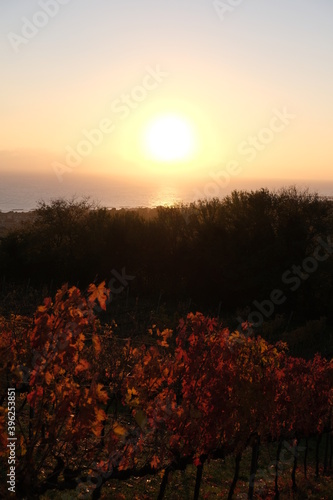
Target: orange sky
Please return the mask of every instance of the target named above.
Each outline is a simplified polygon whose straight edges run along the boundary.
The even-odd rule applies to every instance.
[[[331,136],[333,111],[331,50],[333,46],[331,23],[333,12],[332,2],[269,0],[254,2],[244,1],[223,15],[214,2],[187,1],[141,2],[69,1],[53,2],[53,10],[47,11],[46,2],[22,1],[2,3],[0,22],[5,41],[0,50],[2,73],[0,136],[0,172],[37,172],[41,175],[54,171],[54,178],[65,182],[68,175],[104,175],[110,177],[145,181],[164,180],[186,183],[189,178],[208,182],[211,176],[237,163],[232,175],[250,178],[265,178],[333,180]],[[168,163],[149,156],[144,146],[144,130],[151,121],[169,113],[189,121],[196,147],[189,157]]]

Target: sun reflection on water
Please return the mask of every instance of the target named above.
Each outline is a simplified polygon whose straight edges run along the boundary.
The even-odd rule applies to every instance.
[[[174,205],[181,202],[182,200],[177,189],[169,187],[164,187],[152,195],[149,200],[149,207],[151,208],[159,206],[169,206]]]

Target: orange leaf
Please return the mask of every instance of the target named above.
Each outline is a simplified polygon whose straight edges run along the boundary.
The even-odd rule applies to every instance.
[[[106,404],[108,399],[109,399],[107,394],[106,391],[103,390],[103,386],[102,384],[98,384],[96,390],[97,397],[99,401],[105,404]]]
[[[106,300],[108,299],[109,291],[105,286],[105,281],[104,281],[97,287],[96,288],[95,284],[90,284],[90,285],[88,289],[89,297],[89,302],[93,303],[96,299],[103,310],[106,310]]]
[[[101,351],[101,345],[100,340],[97,335],[94,334],[92,337],[92,341],[95,353],[98,355]]]
[[[104,410],[97,408],[95,410],[96,420],[99,422],[101,422],[106,419],[106,415],[104,411]]]
[[[88,361],[84,359],[81,359],[79,363],[75,368],[75,373],[76,375],[81,372],[90,368],[90,365]]]
[[[120,424],[116,423],[113,427],[113,431],[116,435],[121,436],[125,436],[127,434],[127,430],[122,426]]]
[[[150,464],[153,469],[157,469],[160,463],[160,459],[155,455],[154,455],[150,463]]]
[[[45,380],[47,385],[49,385],[51,382],[53,378],[53,377],[49,371],[48,370],[45,374]]]

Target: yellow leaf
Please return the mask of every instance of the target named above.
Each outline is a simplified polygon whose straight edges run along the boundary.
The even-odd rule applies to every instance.
[[[113,427],[113,431],[116,435],[121,436],[125,436],[127,434],[127,430],[122,426],[120,424],[116,423]]]
[[[139,404],[139,400],[136,396],[138,395],[138,393],[135,388],[133,388],[127,390],[126,398],[125,399],[127,404],[133,406]]]

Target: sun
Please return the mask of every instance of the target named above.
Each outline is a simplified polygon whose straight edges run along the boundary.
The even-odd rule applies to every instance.
[[[163,162],[175,162],[184,160],[188,160],[194,155],[196,142],[195,139],[195,134],[191,124],[187,119],[179,115],[171,114],[167,114],[154,118],[149,122],[144,131],[143,138],[144,148],[146,153],[151,159]]]

